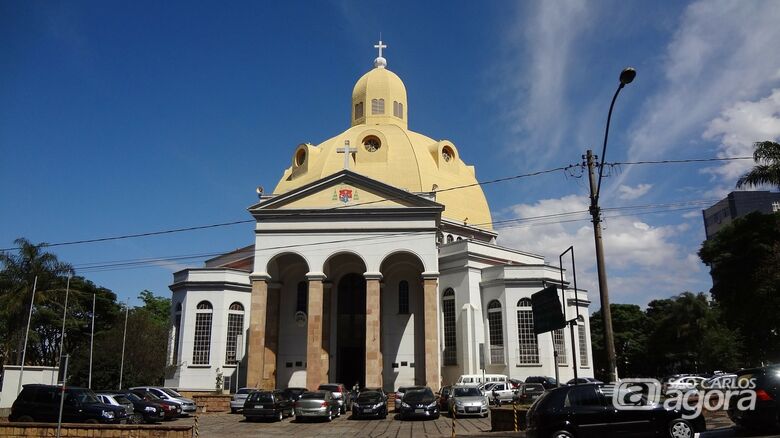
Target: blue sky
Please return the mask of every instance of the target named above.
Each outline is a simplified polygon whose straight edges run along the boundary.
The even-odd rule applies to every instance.
[[[379,33],[387,44],[388,67],[404,80],[409,95],[409,129],[455,142],[465,162],[476,165],[478,179],[485,180],[580,163],[586,148],[600,152],[606,113],[622,67],[633,66],[639,71],[636,80],[622,91],[613,116],[607,162],[748,156],[754,141],[780,139],[780,5],[776,2],[624,2],[612,1],[508,2],[2,2],[0,10],[0,176],[0,247],[12,247],[14,238],[25,237],[35,242],[61,242],[249,219],[246,208],[256,200],[255,186],[274,187],[299,142],[317,143],[348,128],[352,85],[371,66]],[[611,301],[642,304],[685,291],[707,291],[712,285],[696,254],[704,235],[700,209],[726,194],[752,162],[744,160],[721,163],[630,166],[609,169],[603,184],[602,207],[651,206],[641,210],[621,209],[607,215],[604,233]],[[141,268],[84,269],[92,263],[224,252],[253,242],[252,227],[247,224],[170,235],[50,248],[80,273],[132,301],[143,288],[167,296],[173,270],[200,265],[202,259],[163,262]],[[587,210],[587,180],[573,170],[485,186],[495,221]],[[546,255],[552,261],[571,244],[576,247],[579,284],[593,292],[594,309],[598,307],[591,224],[586,220],[566,221],[523,221],[500,230],[500,243]]]

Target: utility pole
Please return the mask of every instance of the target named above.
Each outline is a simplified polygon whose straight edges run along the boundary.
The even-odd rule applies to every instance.
[[[126,304],[126,315],[124,325],[123,337],[121,362],[120,371],[120,376],[118,390],[122,390],[123,374],[124,364],[125,350],[126,336],[127,324],[129,312],[129,298]]]
[[[595,158],[591,150],[587,150],[585,157],[589,175],[590,195],[590,199],[591,203],[589,209],[593,221],[599,289],[601,305],[601,314],[604,333],[604,342],[607,355],[608,378],[609,382],[614,382],[618,380],[615,348],[608,288],[604,260],[600,211],[598,204],[595,176]]]
[[[96,294],[93,294],[92,313],[91,333],[90,344],[89,369],[88,388],[91,389],[92,370],[93,364],[93,354],[94,336],[95,322],[96,298]],[[121,390],[121,384],[119,389]]]
[[[35,292],[36,292],[38,276],[36,274],[34,281],[32,292],[31,300],[28,317],[27,325],[25,333],[24,345],[23,347],[21,365],[20,369],[19,380],[17,390],[17,396],[21,392],[24,372],[26,356],[26,352],[28,340],[31,317],[34,305]]]

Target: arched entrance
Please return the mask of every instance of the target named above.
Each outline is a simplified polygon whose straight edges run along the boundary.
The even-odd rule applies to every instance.
[[[337,337],[336,341],[337,359],[336,381],[344,384],[349,388],[357,382],[362,388],[365,384],[366,312],[366,282],[362,274],[350,273],[341,277],[338,283],[337,310]]]

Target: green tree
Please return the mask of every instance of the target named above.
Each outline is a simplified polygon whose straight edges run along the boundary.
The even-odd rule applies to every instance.
[[[160,297],[155,296],[151,291],[145,290],[139,294],[139,299],[141,299],[144,304],[142,308],[149,313],[154,320],[164,326],[168,326],[170,322],[171,301],[170,298]]]
[[[650,323],[646,315],[638,305],[624,304],[610,304],[611,309],[616,356],[618,357],[618,375],[622,377],[636,377],[648,375],[646,350],[648,331]],[[603,381],[606,377],[606,354],[604,344],[603,326],[601,318],[601,311],[596,311],[591,318],[591,336],[594,364],[594,368]]]
[[[704,242],[699,254],[702,261],[709,266],[713,282],[711,293],[718,305],[724,321],[730,328],[740,333],[745,365],[759,365],[763,363],[780,361],[780,321],[777,317],[780,312],[780,240],[780,213],[764,214],[755,212],[738,219],[723,228],[712,238]]]
[[[780,188],[780,144],[770,141],[764,141],[754,143],[754,151],[753,155],[755,164],[754,168],[737,180],[737,188],[761,186],[767,184]]]

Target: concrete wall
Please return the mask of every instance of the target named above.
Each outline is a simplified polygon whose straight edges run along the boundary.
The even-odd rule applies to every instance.
[[[76,437],[82,438],[86,437],[115,438],[154,438],[164,436],[168,438],[191,438],[193,426],[145,425],[111,425],[71,424],[62,424],[61,437],[67,438]],[[0,423],[0,437],[19,438],[26,437],[56,437],[57,423],[16,423]]]
[[[0,393],[0,409],[6,408],[10,408],[15,400],[16,400],[21,367],[16,365],[3,365],[2,391]],[[26,366],[25,365],[22,384],[57,384],[58,367]]]

